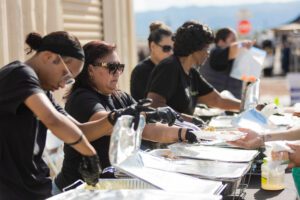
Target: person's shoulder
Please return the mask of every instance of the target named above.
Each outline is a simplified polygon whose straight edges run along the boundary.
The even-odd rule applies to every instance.
[[[173,56],[170,56],[161,61],[155,68],[158,69],[172,69],[173,72],[175,69],[180,67],[180,64],[176,56],[172,55]]]
[[[31,67],[26,64],[19,61],[15,61],[11,63],[10,63],[2,68],[0,72],[2,74],[8,74],[12,73],[15,75],[13,76],[18,76],[18,78],[20,78],[25,77],[23,78],[32,77],[37,78],[37,74],[35,72],[32,67]]]
[[[152,68],[156,65],[151,61],[150,57],[147,58],[143,60],[144,61],[139,62],[133,70],[134,71],[141,71],[147,68]]]
[[[88,99],[95,99],[97,98],[97,94],[91,90],[86,88],[77,88],[68,95],[67,102],[81,102],[81,101],[83,102]]]

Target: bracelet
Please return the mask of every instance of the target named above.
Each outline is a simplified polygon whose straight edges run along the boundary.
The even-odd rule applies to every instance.
[[[178,140],[179,142],[183,142],[182,137],[181,133],[182,135],[182,128],[179,128],[178,131]]]
[[[116,115],[116,113],[114,109],[113,111],[112,111],[109,113],[107,118],[108,120],[111,124],[112,125],[114,125],[116,120],[115,119],[115,115],[113,118],[113,114]]]
[[[76,145],[76,144],[80,143],[83,138],[83,134],[81,134],[79,139],[77,141],[70,143],[64,143],[70,146]]]

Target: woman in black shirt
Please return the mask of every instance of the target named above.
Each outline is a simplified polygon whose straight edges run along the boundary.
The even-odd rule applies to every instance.
[[[74,77],[79,73],[82,68],[84,57],[83,51],[77,38],[65,32],[54,32],[42,37],[36,33],[30,33],[27,37],[26,42],[29,46],[30,52],[34,49],[37,53],[25,62],[15,61],[1,68],[0,73],[0,186],[0,199],[45,199],[51,195],[51,180],[49,176],[49,170],[42,158],[42,155],[45,144],[47,127],[58,137],[71,146],[93,164],[89,170],[91,175],[95,175],[99,174],[99,165],[95,150],[89,143],[87,139],[82,133],[80,127],[67,117],[67,113],[55,102],[50,92],[66,85],[74,82]]]
[[[173,47],[172,32],[170,28],[161,22],[153,22],[150,26],[150,33],[148,39],[148,44],[150,52],[150,56],[144,60],[139,63],[134,69],[131,74],[130,89],[131,94],[133,98],[137,101],[146,97],[146,89],[148,80],[152,71],[157,64],[167,57],[173,54]]]
[[[124,108],[135,103],[135,101],[131,96],[124,92],[117,89],[118,80],[124,69],[124,64],[120,64],[120,61],[114,45],[99,41],[93,41],[88,43],[83,47],[85,52],[86,58],[85,64],[83,70],[76,79],[76,83],[72,88],[67,100],[66,109],[71,115],[81,123],[94,121],[107,116],[111,110]],[[172,126],[171,127],[159,123],[155,124],[149,124],[145,126],[143,133],[143,139],[165,143],[175,142],[179,140],[187,140],[190,142],[196,141],[195,137],[191,132],[184,128],[179,134],[180,138],[178,136],[179,127]],[[79,164],[80,159],[80,155],[69,146],[65,146],[64,150],[65,154],[62,170],[56,178],[55,183],[60,190],[81,178],[81,176],[76,169]],[[108,154],[111,130],[107,130],[106,134],[101,137],[94,138],[91,144],[93,145],[99,155],[101,167],[104,169],[110,165]],[[165,108],[158,108],[157,113],[162,114],[169,110]]]
[[[209,46],[213,41],[214,37],[212,31],[206,26],[194,21],[188,21],[178,28],[175,34],[174,51],[174,55],[167,58],[157,65],[152,72],[151,76],[148,83],[148,92],[147,97],[153,99],[153,106],[155,107],[168,105],[177,111],[181,113],[185,120],[196,123],[199,122],[191,116],[193,113],[197,103],[203,103],[209,106],[216,107],[228,110],[239,110],[241,101],[224,98],[211,86],[202,78],[196,69],[206,60],[209,55]]]

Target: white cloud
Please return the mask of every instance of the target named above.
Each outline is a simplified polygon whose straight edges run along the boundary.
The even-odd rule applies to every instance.
[[[220,6],[245,4],[266,3],[282,3],[286,2],[295,1],[296,0],[134,0],[134,11],[139,12],[153,10],[162,10],[172,6],[181,7],[189,6],[193,5],[202,6]]]

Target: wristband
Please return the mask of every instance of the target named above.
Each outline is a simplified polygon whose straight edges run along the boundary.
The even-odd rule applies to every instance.
[[[179,142],[183,142],[182,137],[181,133],[182,135],[182,128],[179,128],[178,131],[178,140]]]
[[[80,143],[83,138],[83,134],[81,134],[79,139],[77,141],[70,143],[64,143],[70,146],[76,145],[76,144]]]

